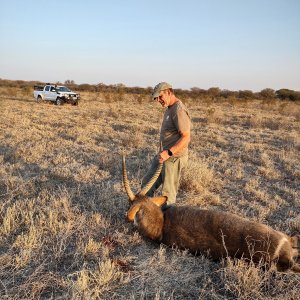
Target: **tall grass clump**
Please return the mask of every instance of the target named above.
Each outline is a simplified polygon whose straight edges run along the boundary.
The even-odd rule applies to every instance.
[[[189,158],[188,165],[183,169],[182,174],[180,181],[180,191],[184,193],[184,198],[189,199],[186,204],[194,204],[198,205],[203,202],[213,204],[218,204],[220,200],[219,196],[215,192],[219,189],[221,185],[221,181],[216,174],[214,169],[207,162],[202,160],[198,157],[191,151]]]

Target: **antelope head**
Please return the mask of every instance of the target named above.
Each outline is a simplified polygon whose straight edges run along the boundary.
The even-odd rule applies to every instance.
[[[131,206],[127,214],[127,219],[135,224],[143,235],[148,237],[152,239],[161,239],[163,224],[163,214],[160,207],[167,202],[167,197],[163,196],[157,197],[149,197],[145,195],[150,189],[158,178],[162,170],[162,164],[159,164],[157,170],[147,184],[136,194],[133,193],[130,187],[127,175],[125,160],[125,156],[123,154],[122,161],[122,170],[124,187],[128,197]]]

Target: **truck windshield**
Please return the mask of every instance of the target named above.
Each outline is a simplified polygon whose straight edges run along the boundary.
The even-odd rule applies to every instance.
[[[70,92],[72,91],[68,88],[63,86],[59,86],[58,88],[57,86],[57,91],[62,92]]]

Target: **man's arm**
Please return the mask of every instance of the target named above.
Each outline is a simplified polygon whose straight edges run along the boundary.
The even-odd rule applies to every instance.
[[[190,140],[190,131],[186,131],[184,132],[180,132],[181,137],[180,138],[175,145],[174,145],[169,149],[173,154],[173,155],[179,152],[183,149],[189,144]],[[159,154],[159,162],[162,163],[170,157],[169,153],[168,155],[168,150],[165,150],[160,153]]]

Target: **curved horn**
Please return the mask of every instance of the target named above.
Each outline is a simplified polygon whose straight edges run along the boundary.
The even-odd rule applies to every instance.
[[[127,175],[126,167],[125,162],[125,157],[123,153],[122,158],[122,170],[123,178],[123,182],[125,189],[126,192],[130,201],[133,201],[135,197],[135,196],[131,189],[129,185],[129,183]]]
[[[150,189],[156,181],[158,178],[162,170],[163,164],[161,163],[159,163],[157,168],[154,174],[147,184],[144,187],[139,193],[139,195],[143,196],[146,195],[146,194]]]

